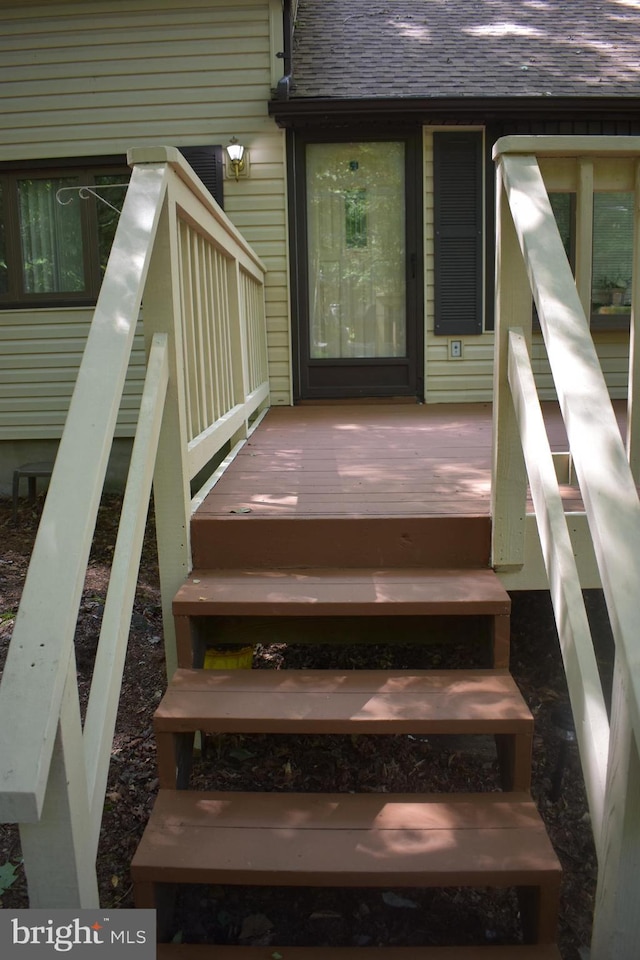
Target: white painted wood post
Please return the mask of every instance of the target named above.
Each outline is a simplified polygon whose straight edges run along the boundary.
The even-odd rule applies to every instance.
[[[627,431],[626,446],[630,467],[636,484],[640,484],[640,408],[635,409],[640,395],[640,160],[635,165],[634,194],[634,231],[632,273],[632,299],[629,353],[629,375],[627,405]]]
[[[85,718],[83,738],[93,846],[97,849],[102,818],[107,779],[130,629],[131,620],[147,518],[159,435],[168,380],[167,334],[155,334],[149,356],[137,430],[134,441],[103,617]]]
[[[191,569],[190,529],[191,506],[190,474],[187,456],[188,440],[185,399],[183,347],[181,331],[181,310],[178,244],[175,203],[169,190],[163,207],[144,294],[144,330],[148,353],[154,333],[166,333],[168,337],[169,379],[153,483],[162,603],[167,676],[172,676],[177,664],[175,629],[172,611],[173,597]]]
[[[523,438],[532,499],[537,519],[541,548],[547,573],[556,622],[563,626],[558,632],[578,740],[597,853],[601,852],[602,840],[601,835],[609,744],[609,723],[576,563],[531,366],[529,352],[522,336],[516,331],[511,331],[509,378],[521,434]]]
[[[524,544],[527,477],[515,413],[508,381],[508,344],[510,327],[520,327],[528,343],[531,339],[532,301],[529,283],[502,180],[501,164],[498,164],[496,186],[497,211],[495,344],[493,410],[492,539],[492,565],[497,568],[520,566],[524,563]]]
[[[594,169],[593,160],[587,159],[578,159],[577,181],[578,185],[577,194],[576,223],[576,265],[575,272],[577,289],[586,316],[590,317],[591,307],[593,240],[593,215]]]
[[[20,835],[31,908],[87,908],[100,906],[95,865],[96,847],[91,838],[91,828],[75,662],[72,654],[65,685],[43,807],[39,822],[20,825]]]
[[[591,960],[636,960],[640,955],[640,911],[638,902],[640,877],[640,763],[637,744],[632,730],[626,695],[626,668],[617,656],[614,675],[611,732],[603,836],[603,852],[600,858],[591,950]]]
[[[244,404],[250,392],[248,364],[248,343],[246,309],[244,301],[242,285],[242,275],[238,260],[234,259],[228,263],[228,286],[229,310],[231,325],[231,352],[234,400],[235,404]],[[246,438],[248,431],[248,425],[246,419],[244,425],[233,438],[232,444]]]

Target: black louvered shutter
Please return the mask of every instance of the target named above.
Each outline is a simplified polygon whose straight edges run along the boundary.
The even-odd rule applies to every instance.
[[[483,270],[483,213],[482,132],[435,132],[434,137],[434,246],[435,310],[434,332],[440,335],[482,334]]]
[[[180,151],[192,168],[208,189],[221,208],[224,209],[223,181],[224,172],[223,167],[223,147],[218,145],[180,147]]]

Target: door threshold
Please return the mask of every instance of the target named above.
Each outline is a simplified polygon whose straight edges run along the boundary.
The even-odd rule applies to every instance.
[[[334,398],[300,399],[294,401],[294,406],[317,406],[338,405],[342,406],[351,405],[384,405],[395,404],[414,405],[424,403],[416,397],[400,397],[356,397]]]

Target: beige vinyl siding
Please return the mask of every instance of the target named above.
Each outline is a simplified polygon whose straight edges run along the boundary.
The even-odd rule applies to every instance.
[[[626,399],[628,390],[629,340],[629,333],[622,331],[613,331],[609,332],[595,331],[593,337],[610,395],[614,399]],[[537,383],[543,399],[554,399],[555,395],[543,340],[541,334],[535,334],[532,352],[533,367]]]
[[[448,338],[434,335],[434,251],[433,232],[434,226],[433,131],[440,128],[424,127],[425,265],[425,393],[427,403],[460,402],[490,402],[492,398],[494,336],[492,330],[477,336],[454,337],[462,341],[462,359],[450,359]],[[628,333],[598,331],[593,335],[610,393],[613,398],[625,398],[627,394],[629,346]],[[533,336],[532,354],[534,373],[543,399],[553,399],[555,395],[541,333]],[[486,170],[486,177],[494,176],[494,170]]]
[[[134,146],[225,144],[235,135],[250,151],[250,178],[224,181],[225,210],[267,266],[268,340],[273,403],[290,403],[290,375],[285,163],[284,135],[267,115],[273,77],[283,62],[274,56],[282,47],[280,0],[244,0],[231,4],[217,0],[78,0],[66,3],[22,2],[0,2],[0,160],[25,160],[122,154]],[[23,437],[58,436],[72,378],[56,380],[52,372],[51,387],[24,379],[21,390],[33,397],[4,396],[11,387],[5,383],[0,408],[0,437],[17,437],[23,427]],[[0,312],[1,335],[17,323],[33,366],[60,352],[54,344],[59,337],[80,344],[86,332],[87,313],[75,310]],[[135,411],[122,409],[119,430],[128,433]],[[139,396],[140,377],[131,371],[132,408]],[[47,328],[46,336],[31,335],[28,328],[41,320]],[[42,367],[45,380],[58,364],[45,362]],[[70,361],[69,372],[78,365]]]
[[[84,348],[92,311],[84,308],[0,311],[0,440],[57,439],[61,434]],[[143,337],[137,334],[123,395],[116,436],[129,436],[136,421],[145,368]]]

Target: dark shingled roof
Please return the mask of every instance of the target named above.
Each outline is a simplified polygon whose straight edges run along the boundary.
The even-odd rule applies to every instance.
[[[640,95],[640,0],[300,0],[294,32],[292,98],[324,98],[561,97],[635,97]]]

